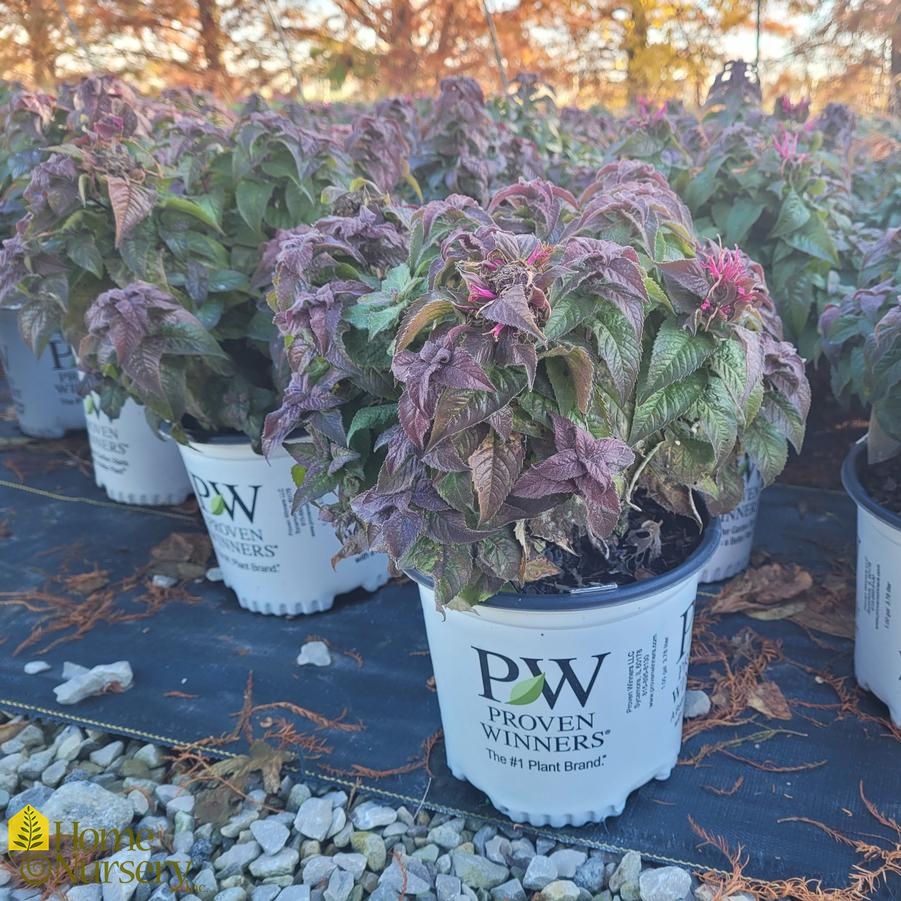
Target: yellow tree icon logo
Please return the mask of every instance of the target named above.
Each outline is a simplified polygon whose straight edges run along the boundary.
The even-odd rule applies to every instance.
[[[49,850],[49,820],[31,805],[27,805],[10,819],[8,824],[9,836],[9,849],[18,851]]]

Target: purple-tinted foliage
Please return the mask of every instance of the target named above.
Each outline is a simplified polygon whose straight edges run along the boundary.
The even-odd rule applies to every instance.
[[[95,371],[115,370],[125,387],[140,397],[146,406],[162,418],[178,423],[188,413],[205,425],[204,404],[197,394],[208,386],[191,378],[194,367],[205,364],[225,376],[229,371],[228,357],[199,321],[171,295],[151,284],[136,281],[124,288],[102,292],[89,307],[85,317],[87,332],[79,347],[79,357],[87,369]],[[220,390],[224,390],[226,383],[223,378]]]
[[[409,174],[409,158],[411,146],[403,125],[389,116],[363,115],[355,120],[351,131],[345,140],[344,147],[349,156],[363,176],[375,184],[382,193],[392,193],[405,175]]]

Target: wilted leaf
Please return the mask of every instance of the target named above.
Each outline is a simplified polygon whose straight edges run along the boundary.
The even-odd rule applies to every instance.
[[[761,682],[753,689],[748,698],[748,705],[771,719],[790,720],[792,716],[789,706],[780,688],[775,682]]]
[[[761,621],[773,621],[791,618],[807,608],[807,604],[805,601],[794,601],[789,603],[761,609],[748,610],[748,616]]]
[[[720,614],[731,613],[759,609],[765,605],[774,604],[794,598],[811,588],[814,579],[811,574],[796,564],[773,563],[750,568],[724,586],[713,602],[711,609],[713,613]]]

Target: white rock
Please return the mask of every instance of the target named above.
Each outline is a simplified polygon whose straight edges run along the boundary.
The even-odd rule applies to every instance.
[[[208,581],[215,582],[219,582],[223,581],[223,575],[222,570],[218,567],[212,567],[206,571],[205,576]]]
[[[711,700],[705,692],[696,690],[687,690],[685,700],[684,714],[685,718],[694,718],[707,715],[711,708]]]
[[[302,647],[301,652],[298,656],[296,661],[298,665],[312,665],[320,667],[330,665],[331,661],[331,657],[327,645],[321,641],[308,641]]]
[[[165,756],[162,750],[156,744],[148,743],[139,748],[134,754],[134,759],[144,764],[150,769],[154,769],[165,764]]]
[[[23,669],[25,674],[32,675],[41,673],[51,669],[51,665],[43,661],[30,661],[24,665]]]
[[[129,661],[118,661],[111,664],[96,666],[88,671],[80,673],[70,678],[65,682],[53,689],[58,703],[69,705],[77,703],[89,697],[103,692],[113,685],[117,685],[119,690],[126,690],[132,687],[133,681],[133,673]]]
[[[152,578],[152,585],[165,589],[173,587],[178,583],[178,579],[169,575],[159,574],[155,574]]]
[[[105,770],[123,753],[125,747],[123,741],[114,741],[89,754],[90,761]]]
[[[136,848],[125,848],[105,859],[104,863],[109,864],[109,878],[102,883],[102,895],[103,901],[129,901],[137,889],[140,883],[133,875],[130,880],[126,877],[130,869],[130,873],[140,872],[140,868],[150,860],[151,850],[141,850]]]
[[[686,871],[674,865],[660,868],[643,870],[639,878],[640,894],[642,901],[683,901],[689,894],[691,890],[691,875]]]

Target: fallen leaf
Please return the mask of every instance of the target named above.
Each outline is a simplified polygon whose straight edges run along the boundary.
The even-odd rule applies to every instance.
[[[811,588],[813,584],[813,578],[811,574],[796,564],[771,563],[748,569],[743,574],[728,582],[714,599],[711,607],[712,613],[719,614],[739,612],[792,599]]]
[[[26,727],[27,721],[23,720],[15,721],[15,720],[0,725],[0,743],[6,742],[14,737]]]
[[[200,578],[205,574],[212,547],[208,536],[201,533],[185,533],[175,532],[151,549],[152,564],[151,571],[155,574],[166,575],[182,580]]]
[[[176,532],[171,534],[165,539],[151,549],[151,555],[154,560],[182,562],[205,563],[211,551],[211,542],[207,535],[200,533],[188,533]]]
[[[779,686],[773,682],[762,682],[757,685],[748,697],[748,705],[757,711],[772,719],[790,720],[792,716],[789,706]]]
[[[756,609],[747,611],[748,616],[758,620],[767,621],[773,621],[791,618],[807,608],[807,603],[804,601],[792,601],[794,602],[773,607],[763,607]]]
[[[834,637],[846,639],[853,639],[855,635],[854,611],[839,611],[831,613],[823,613],[807,609],[802,613],[791,617],[790,621],[804,628],[811,629]]]

